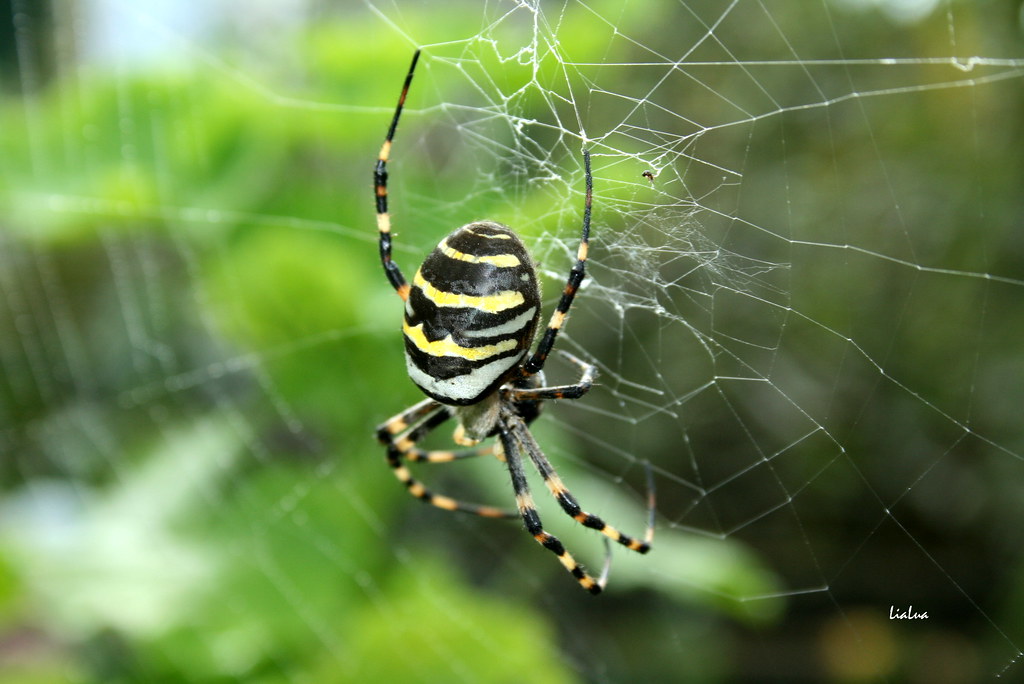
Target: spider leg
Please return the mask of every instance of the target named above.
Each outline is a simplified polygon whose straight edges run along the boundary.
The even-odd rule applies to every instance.
[[[374,170],[374,182],[379,242],[379,251],[382,264],[387,278],[403,301],[408,299],[410,288],[399,268],[392,260],[391,247],[390,215],[388,211],[387,194],[387,186],[388,174],[386,166],[388,160],[393,139],[413,76],[420,52],[418,49],[414,54],[385,140],[381,148]]]
[[[508,396],[514,401],[535,401],[551,399],[578,399],[588,392],[593,384],[593,380],[596,374],[596,368],[591,364],[584,362],[568,352],[562,351],[560,352],[576,365],[582,369],[582,374],[579,380],[574,384],[548,387],[540,387],[528,389],[514,388],[507,389]]]
[[[559,539],[544,530],[527,482],[521,459],[517,436],[510,431],[507,421],[503,420],[499,428],[499,435],[511,477],[519,513],[523,520],[527,530],[537,542],[556,555],[562,565],[579,583],[581,587],[592,594],[598,594],[603,590],[606,571],[602,573],[602,577],[595,579],[579,564],[565,548]]]
[[[494,444],[489,446],[460,450],[426,450],[415,448],[403,453],[404,457],[410,462],[443,463],[487,455],[500,456]]]
[[[409,430],[429,415],[439,410],[443,406],[438,402],[432,399],[424,399],[406,410],[394,416],[378,426],[375,431],[378,441],[386,445],[394,441],[396,436]]]
[[[592,180],[589,150],[584,149],[583,154],[585,169],[585,178],[586,188],[582,232],[576,261],[571,270],[558,305],[536,350],[528,361],[522,366],[522,373],[527,376],[536,374],[541,370],[553,346],[558,333],[563,325],[577,291],[585,275],[585,263],[587,259],[592,205]]]
[[[496,455],[496,445],[458,450],[425,450],[415,447],[403,451],[404,458],[411,462],[442,463],[485,455]],[[446,407],[427,418],[418,425],[404,437],[412,442],[416,443],[431,431],[451,418],[452,414],[451,410]]]
[[[645,555],[651,548],[650,540],[653,535],[653,527],[648,528],[646,541],[640,541],[621,532],[605,522],[599,517],[583,510],[576,499],[566,487],[534,439],[523,421],[517,416],[511,416],[507,422],[507,429],[511,431],[530,457],[552,495],[568,515],[586,527],[594,529],[627,548]]]
[[[515,518],[517,513],[494,507],[463,502],[444,495],[434,493],[413,477],[403,461],[425,460],[435,462],[441,462],[463,457],[493,453],[493,449],[486,448],[470,450],[462,456],[459,452],[430,452],[416,449],[416,442],[451,417],[451,409],[431,399],[426,399],[390,419],[378,427],[376,433],[379,441],[387,447],[386,459],[395,476],[412,495],[436,507],[451,511],[462,511],[489,518]]]

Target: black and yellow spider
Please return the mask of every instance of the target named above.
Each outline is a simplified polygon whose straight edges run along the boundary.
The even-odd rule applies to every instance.
[[[420,53],[415,52],[374,171],[380,257],[388,280],[405,303],[403,330],[407,368],[411,379],[429,397],[377,427],[377,437],[387,448],[387,460],[394,473],[412,495],[439,508],[496,518],[521,517],[528,531],[593,595],[602,592],[607,572],[595,579],[573,558],[558,539],[544,530],[530,493],[522,461],[522,453],[531,460],[562,509],[580,523],[639,553],[648,553],[653,529],[649,524],[645,541],[627,536],[581,508],[548,461],[527,427],[539,414],[543,399],[578,399],[591,388],[595,367],[565,354],[582,372],[576,384],[545,388],[542,369],[585,274],[592,201],[592,181],[589,152],[583,151],[586,185],[582,232],[577,257],[556,309],[535,352],[526,359],[540,317],[541,303],[535,267],[522,241],[509,227],[490,221],[474,221],[452,232],[428,255],[409,285],[392,259],[390,221],[387,205],[387,164],[394,135]],[[519,512],[466,503],[430,491],[412,476],[403,462],[444,462],[491,453],[507,463]],[[479,447],[457,451],[426,451],[417,447],[418,440],[454,416],[457,422],[453,441],[468,448],[495,434],[500,441],[492,447]]]

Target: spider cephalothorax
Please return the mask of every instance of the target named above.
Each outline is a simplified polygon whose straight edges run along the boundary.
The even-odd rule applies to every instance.
[[[575,385],[544,387],[542,370],[585,274],[592,202],[592,179],[589,150],[583,150],[586,185],[582,232],[577,256],[557,306],[534,353],[529,353],[540,315],[541,303],[535,267],[523,242],[509,227],[490,221],[474,221],[452,232],[428,255],[409,285],[392,259],[390,221],[387,206],[387,164],[394,136],[419,56],[415,53],[374,171],[374,178],[381,259],[387,278],[405,303],[403,328],[406,362],[410,378],[429,397],[376,428],[378,438],[387,448],[388,463],[411,494],[441,509],[466,511],[487,517],[521,517],[535,539],[552,552],[585,589],[597,595],[604,587],[605,573],[595,579],[568,553],[558,539],[544,530],[532,499],[522,463],[523,454],[531,460],[562,509],[580,523],[637,552],[647,553],[654,528],[649,524],[644,542],[626,535],[581,509],[537,444],[527,425],[538,416],[544,399],[578,399],[592,387],[595,368],[566,353],[582,374]],[[432,492],[412,476],[404,462],[443,462],[492,453],[507,463],[518,511],[466,503]],[[415,445],[428,433],[453,417],[457,420],[454,442],[469,448],[457,451],[422,450]],[[499,438],[493,447],[474,446],[491,435]]]

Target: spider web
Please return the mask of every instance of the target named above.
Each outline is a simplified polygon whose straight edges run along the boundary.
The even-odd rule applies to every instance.
[[[4,67],[1,285],[3,489],[0,540],[3,681],[48,676],[54,681],[342,681],[357,680],[574,681],[754,679],[960,681],[1020,675],[1022,651],[1022,305],[1024,257],[1020,243],[1022,116],[1021,14],[1009,4],[913,1],[469,3],[441,18],[428,2],[215,4],[204,10],[98,0],[72,8],[12,2]],[[551,312],[576,250],[583,197],[582,148],[592,150],[595,213],[588,274],[558,346],[598,365],[600,382],[583,400],[547,406],[533,433],[584,507],[632,534],[643,530],[648,463],[655,480],[657,533],[649,556],[614,549],[609,589],[599,600],[587,596],[516,525],[447,514],[412,501],[388,474],[371,428],[420,398],[402,371],[398,302],[379,270],[368,175],[414,47],[424,50],[389,165],[396,259],[408,275],[451,228],[484,217],[515,227],[534,252]],[[492,459],[415,469],[434,488],[469,500],[512,503],[506,470]],[[592,569],[601,566],[602,543],[566,519],[534,482],[543,521]],[[569,383],[574,368],[553,355],[548,380]],[[445,428],[429,444],[451,445]]]

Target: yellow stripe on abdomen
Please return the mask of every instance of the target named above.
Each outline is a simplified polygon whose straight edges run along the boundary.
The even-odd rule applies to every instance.
[[[471,361],[483,360],[515,349],[518,342],[514,339],[504,340],[495,344],[472,347],[464,347],[455,343],[450,335],[438,340],[428,340],[424,332],[422,323],[411,327],[407,321],[403,321],[403,334],[421,351],[432,356],[455,356]]]
[[[477,296],[442,291],[435,287],[423,277],[421,270],[418,270],[414,278],[414,285],[419,287],[425,297],[439,307],[473,308],[489,313],[496,313],[517,307],[523,304],[525,300],[521,292],[510,290],[499,291],[489,295]]]
[[[476,255],[464,253],[454,249],[447,244],[447,239],[443,239],[437,247],[444,255],[450,258],[471,263],[481,263],[488,264],[502,268],[510,268],[519,266],[521,262],[518,257],[512,254],[482,255]]]

